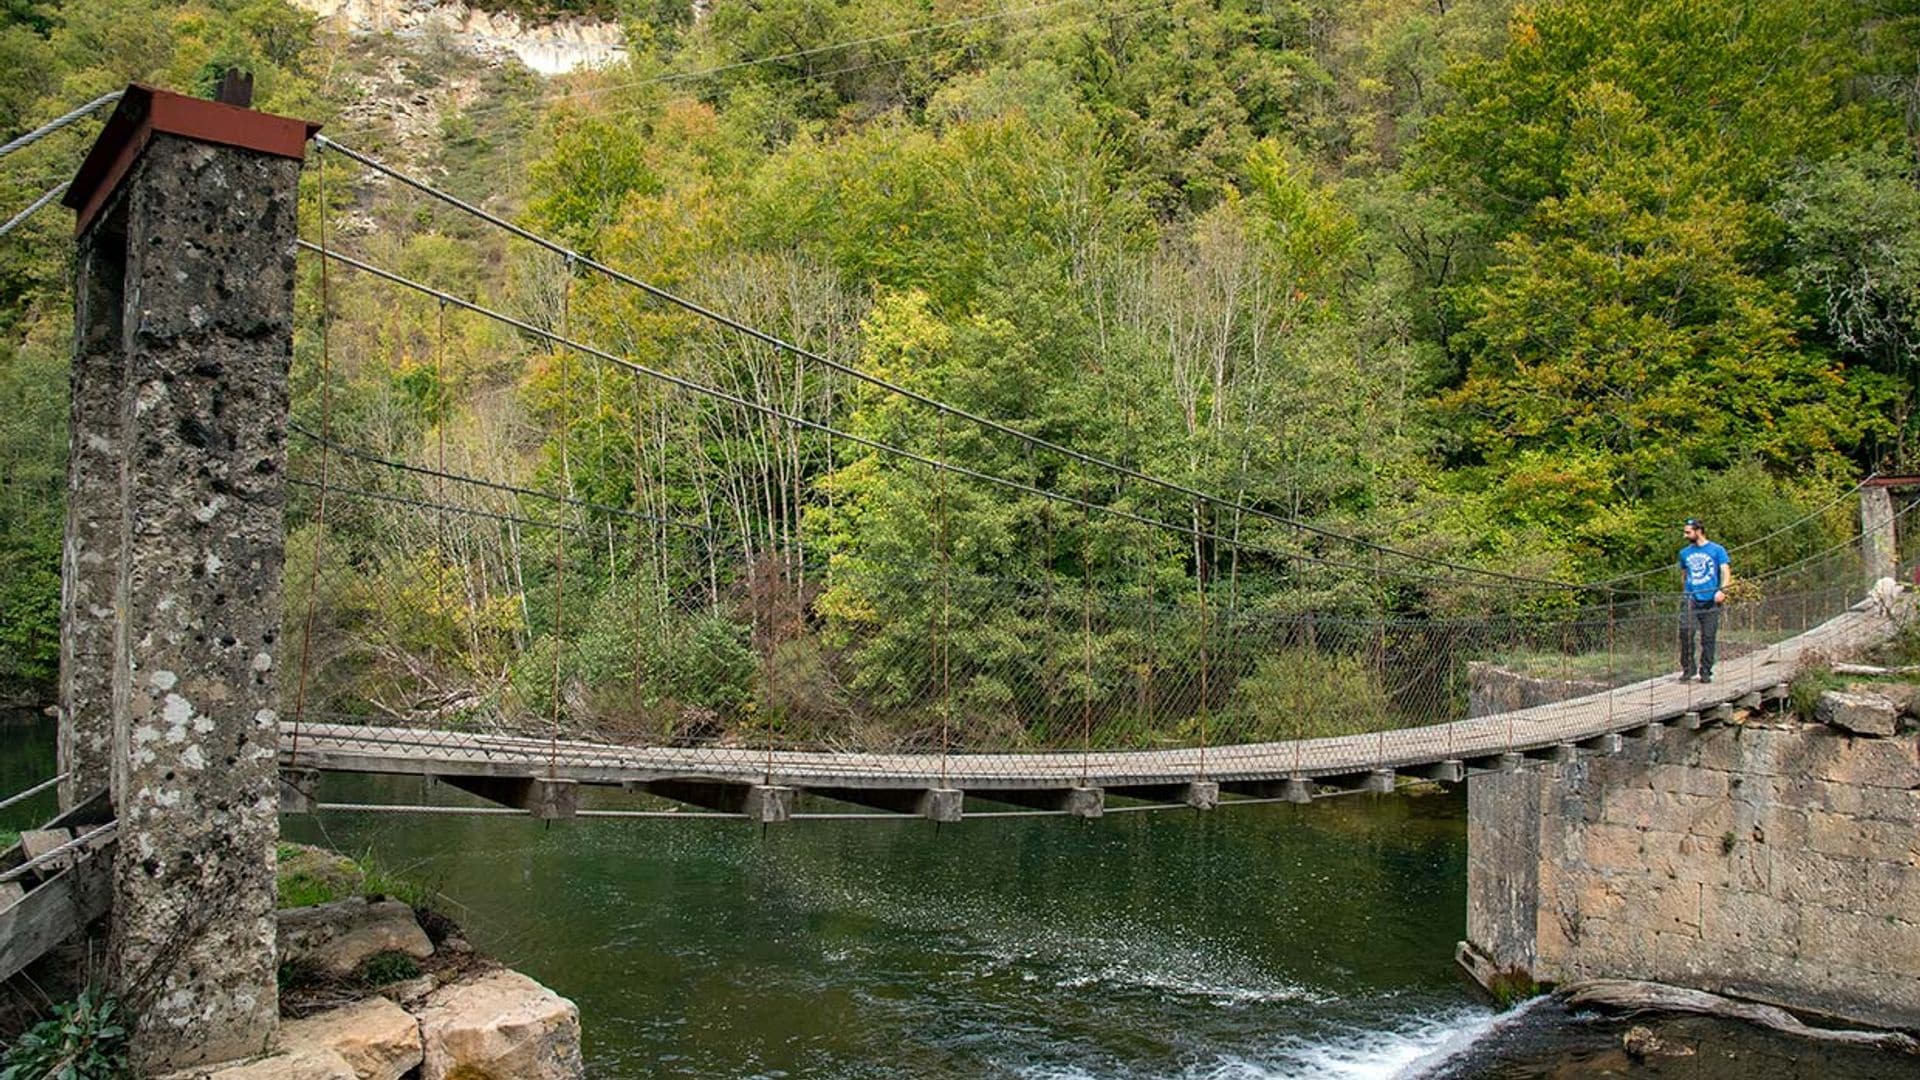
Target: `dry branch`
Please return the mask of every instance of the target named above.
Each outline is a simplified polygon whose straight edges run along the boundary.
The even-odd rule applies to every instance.
[[[1596,979],[1565,984],[1555,992],[1570,1006],[1611,1010],[1633,1015],[1645,1013],[1686,1013],[1744,1021],[1801,1038],[1920,1055],[1920,1042],[1901,1032],[1818,1028],[1810,1026],[1786,1011],[1773,1006],[1738,1001],[1710,993],[1658,983],[1629,980]]]

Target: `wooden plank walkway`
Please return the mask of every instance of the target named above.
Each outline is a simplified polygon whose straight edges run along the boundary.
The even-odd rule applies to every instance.
[[[1703,714],[1768,693],[1779,694],[1809,652],[1837,659],[1885,639],[1895,631],[1895,620],[1872,598],[1803,634],[1741,658],[1722,662],[1714,684],[1683,683],[1671,675],[1549,705],[1436,725],[1360,735],[1201,748],[1131,751],[988,753],[843,753],[707,747],[646,747],[383,726],[313,723],[282,728],[282,766],[331,771],[480,778],[559,780],[590,784],[641,786],[682,781],[862,792],[956,789],[990,797],[1042,790],[1097,788],[1121,793],[1207,781],[1234,790],[1291,779],[1329,779],[1461,764],[1485,768],[1505,754],[1533,752],[1537,755]]]

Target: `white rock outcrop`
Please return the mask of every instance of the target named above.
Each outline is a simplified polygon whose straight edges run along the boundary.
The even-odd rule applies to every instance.
[[[358,1080],[399,1080],[423,1062],[423,1046],[418,1021],[403,1008],[384,997],[374,997],[302,1019],[282,1022],[278,1043],[288,1052],[333,1053],[346,1062]]]
[[[349,976],[371,957],[384,952],[399,952],[420,960],[433,954],[433,947],[408,905],[391,900],[372,903],[358,897],[315,906],[283,910],[278,913],[278,955],[281,963],[306,966],[326,974]]]
[[[419,0],[295,0],[296,5],[322,19],[357,35],[392,34],[401,38],[420,37],[437,30],[447,33],[456,45],[482,56],[512,54],[529,68],[544,75],[560,74],[586,67],[604,67],[624,60],[628,52],[618,25],[575,17],[535,24],[508,12],[489,12],[455,0],[441,4]]]
[[[581,1057],[579,1012],[574,1004],[521,973],[500,969],[441,987],[417,1008],[424,1048],[423,1080],[580,1080],[585,1076]]]

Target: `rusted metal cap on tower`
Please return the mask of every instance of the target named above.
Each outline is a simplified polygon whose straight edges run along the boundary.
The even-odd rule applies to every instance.
[[[321,128],[319,124],[192,97],[134,83],[128,88],[80,167],[62,202],[76,212],[76,235],[84,233],[119,186],[155,134],[165,134],[303,161],[308,140]]]

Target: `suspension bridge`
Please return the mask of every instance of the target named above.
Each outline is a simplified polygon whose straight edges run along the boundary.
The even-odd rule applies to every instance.
[[[1579,753],[1616,751],[1620,738],[1658,739],[1669,726],[1691,731],[1786,698],[1790,680],[1807,656],[1850,656],[1893,635],[1896,627],[1893,610],[1871,599],[1801,635],[1727,663],[1718,682],[1702,685],[1660,677],[1535,707],[1419,727],[1324,738],[1173,750],[891,754],[719,748],[632,747],[573,740],[557,741],[360,724],[313,724],[283,738],[281,760],[287,767],[356,773],[434,776],[549,817],[573,816],[576,802],[546,790],[554,782],[641,788],[719,812],[770,822],[790,819],[797,792],[946,821],[960,821],[964,795],[1090,818],[1102,815],[1109,793],[1153,807],[1214,808],[1222,791],[1252,800],[1310,801],[1317,789],[1392,791],[1397,776],[1447,782],[1463,781],[1469,770],[1512,771],[1529,760],[1569,762]]]
[[[1675,678],[1676,595],[1670,566],[1598,581],[1561,581],[1343,531],[1055,439],[881,375],[644,280],[294,121],[139,87],[95,101],[0,149],[0,158],[115,107],[75,177],[24,209],[1,236],[59,197],[78,215],[80,255],[63,621],[59,785],[65,814],[0,860],[0,974],[11,974],[109,906],[131,956],[168,956],[203,896],[252,905],[190,935],[206,957],[230,955],[270,915],[273,812],[527,812],[546,819],[622,816],[909,820],[1219,807],[1513,771],[1723,723],[1783,700],[1798,672],[1879,644],[1900,629],[1898,524],[1914,510],[1873,477],[1788,523],[1730,544],[1738,575],[1712,683]],[[336,206],[374,181],[524,250],[546,298],[485,299],[401,274],[364,235],[342,244]],[[323,773],[429,776],[495,805],[373,805],[324,802]],[[465,389],[473,415],[455,416],[452,391],[479,351],[508,373]],[[887,543],[822,539],[849,515],[887,522]],[[685,355],[653,356],[634,320],[665,318]],[[249,997],[213,1026],[253,1031],[259,1001]],[[1521,690],[1489,706],[1473,704],[1489,672]],[[648,795],[633,805],[581,800],[583,786]],[[877,400],[909,411],[882,423],[853,413]],[[991,536],[956,507],[1003,510]],[[348,346],[365,384],[353,386],[338,356]],[[401,332],[379,323],[407,310],[423,317]],[[313,185],[309,222],[299,225],[300,184]],[[620,483],[586,483],[589,459]]]

